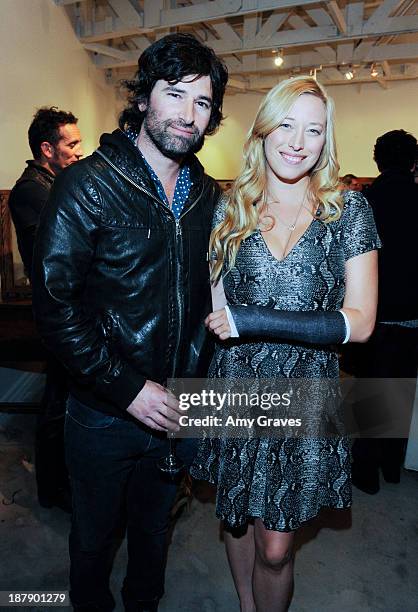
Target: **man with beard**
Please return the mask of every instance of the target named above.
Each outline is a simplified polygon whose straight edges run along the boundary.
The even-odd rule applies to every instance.
[[[70,112],[66,112],[53,107],[41,107],[35,114],[28,131],[29,144],[34,158],[26,162],[27,166],[11,191],[8,203],[16,232],[19,251],[24,265],[26,275],[31,279],[33,253],[35,236],[41,212],[44,207],[56,176],[65,168],[78,161],[83,155],[80,132],[77,125],[78,119]],[[64,456],[64,421],[67,396],[66,371],[53,356],[47,354],[46,383],[37,421],[35,449],[35,464],[39,504],[44,507],[56,506],[71,513],[71,499]]]
[[[122,595],[126,611],[155,611],[163,594],[167,528],[177,486],[158,470],[157,459],[167,454],[166,432],[178,430],[179,407],[176,399],[163,387],[168,378],[204,376],[210,355],[203,319],[210,311],[210,290],[207,252],[213,209],[221,190],[205,172],[193,153],[202,147],[205,134],[212,134],[220,124],[227,71],[214,52],[189,35],[173,33],[152,44],[139,58],[136,78],[126,84],[130,94],[129,104],[120,117],[120,130],[102,136],[98,150],[59,178],[55,183],[38,231],[34,260],[34,304],[37,323],[45,341],[70,371],[70,389],[66,425],[66,450],[73,495],[73,517],[70,538],[70,595],[75,610],[108,612],[115,607],[109,584],[116,535],[122,519],[126,519],[129,560]],[[178,456],[188,465],[194,450],[185,440],[178,443]]]

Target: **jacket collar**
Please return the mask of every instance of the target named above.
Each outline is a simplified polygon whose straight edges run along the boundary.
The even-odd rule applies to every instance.
[[[55,179],[56,178],[54,174],[44,167],[36,160],[27,160],[26,162],[27,166],[24,170],[22,174],[16,182],[16,184],[28,181],[34,181],[38,183],[42,184],[48,189],[51,187]]]
[[[135,182],[153,194],[159,199],[156,187],[146,167],[143,159],[136,146],[121,129],[117,129],[110,134],[105,133],[101,136],[99,150],[103,152],[115,165]],[[195,155],[189,155],[186,161],[190,168],[191,179],[193,183],[189,196],[189,201],[193,201],[198,197],[202,190],[202,184],[204,177],[204,172],[203,167]]]
[[[39,172],[47,177],[53,181],[54,181],[56,177],[55,176],[50,170],[41,165],[41,163],[36,160],[26,160],[27,167],[36,171]]]

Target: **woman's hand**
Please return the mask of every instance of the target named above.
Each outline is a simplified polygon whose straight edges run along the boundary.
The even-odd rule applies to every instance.
[[[220,340],[228,340],[231,336],[231,329],[228,320],[225,308],[215,311],[209,314],[205,320],[205,325],[210,331],[218,336]]]

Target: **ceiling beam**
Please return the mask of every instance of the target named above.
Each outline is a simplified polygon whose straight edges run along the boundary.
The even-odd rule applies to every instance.
[[[211,29],[212,27],[220,38],[221,39],[212,41],[210,44],[216,53],[216,49],[220,44],[224,49],[225,47],[233,49],[242,46],[242,40],[241,38],[227,21],[223,21],[221,22],[215,22],[211,23]]]
[[[387,80],[383,77],[378,77],[380,76],[376,77],[376,80],[383,89],[388,89],[388,84]]]
[[[340,33],[347,34],[348,27],[347,22],[343,13],[335,0],[331,0],[327,5],[329,11],[332,18]]]
[[[377,83],[381,86],[387,89],[390,82],[411,80],[417,77],[407,75],[397,74],[381,83],[375,78],[368,76],[356,77],[350,81],[344,78],[343,74],[334,69],[330,70],[329,69],[318,73],[318,80],[324,83],[327,87],[331,85],[358,85],[372,83]],[[265,91],[269,90],[280,82],[280,81],[289,76],[289,74],[284,74],[279,77],[274,75],[249,78],[248,87],[248,91]]]
[[[140,34],[151,32],[157,28],[174,27],[185,25],[190,25],[217,20],[227,17],[250,15],[264,11],[307,6],[318,3],[318,0],[219,0],[207,1],[199,4],[171,9],[165,9],[165,0],[144,0],[144,10],[140,17],[139,24],[135,24],[139,29],[135,28],[134,33]],[[98,42],[112,38],[118,38],[132,35],[132,25],[128,26],[121,18],[115,18],[111,30],[109,30],[108,20],[81,23],[80,38],[81,42]],[[111,0],[126,3],[130,0]],[[231,10],[236,6],[238,10]]]
[[[418,16],[413,15],[403,16],[389,16],[402,6],[404,0],[384,0],[381,5],[377,7],[373,13],[364,24],[362,30],[363,34],[384,30],[387,34],[394,33],[401,31],[407,31],[408,23],[411,27],[411,32],[418,24]]]
[[[337,45],[337,64],[351,63],[352,61],[354,50],[354,42],[347,42],[349,43],[344,43]]]
[[[374,46],[370,44],[365,47],[354,48],[354,45],[347,44],[337,46],[337,53],[330,47],[319,46],[315,49],[300,53],[294,53],[289,49],[288,53],[284,53],[285,64],[283,69],[300,67],[331,66],[336,66],[343,63],[380,62],[393,60],[398,61],[409,61],[418,59],[418,43],[410,44],[398,44]],[[229,55],[225,58],[230,74],[244,74],[276,70],[273,63],[273,58],[260,58],[255,54],[243,55],[239,58]],[[106,56],[100,55],[95,59],[96,66],[103,69],[113,68],[136,67],[140,51],[123,51],[123,59],[117,59],[110,52]],[[343,52],[339,52],[340,46],[344,47]],[[361,53],[357,52],[360,48]]]
[[[123,51],[119,49],[106,45],[98,43],[87,43],[82,46],[88,51],[105,56],[110,57],[123,62],[126,60],[126,54],[132,52],[128,51]]]
[[[196,5],[163,10],[161,12],[161,20],[160,25],[171,26],[177,26],[194,23],[200,21],[205,21],[217,19],[224,17],[248,15],[258,12],[306,6],[318,3],[318,0],[222,0],[215,0]]]
[[[350,81],[348,81],[344,78],[340,80],[332,80],[334,79],[327,80],[326,85],[355,85],[371,83],[376,83],[377,79],[373,77],[369,76],[370,77],[356,77]],[[398,74],[393,76],[385,82],[387,86],[389,82],[399,81],[403,81],[416,79],[416,76],[402,75]],[[388,87],[383,87],[386,89]]]
[[[143,26],[143,15],[138,11],[134,7],[128,0],[107,0],[108,3],[116,14],[117,14],[121,22],[126,24],[131,27],[134,26]]]
[[[125,37],[145,34],[154,32],[152,28],[145,28],[140,25],[138,26],[128,26],[119,19],[121,18],[109,18],[101,21],[83,22],[80,26],[80,34],[79,38],[81,43],[97,42],[101,42],[119,37]]]
[[[382,66],[385,77],[390,77],[391,75],[391,68],[387,60],[385,60],[382,62]]]
[[[54,0],[55,4],[58,6],[63,6],[73,4],[80,2],[84,2],[86,0]]]
[[[256,36],[251,39],[247,38],[245,41],[246,46],[250,46],[259,41],[266,41],[270,39],[283,25],[290,14],[291,13],[286,12],[281,13],[274,13],[271,15],[269,17],[258,31]]]
[[[318,9],[318,8],[311,9],[307,8],[306,12],[312,19],[316,24],[322,26],[333,25],[333,21],[330,16],[326,10],[322,8]]]
[[[235,44],[224,38],[224,44],[217,43],[215,50],[219,53],[231,52],[236,53],[247,50],[259,50],[276,46],[282,47],[343,40],[414,32],[418,32],[418,15],[388,16],[401,4],[399,0],[385,0],[365,22],[363,18],[364,4],[360,2],[346,5],[346,23],[339,19],[337,25],[320,25],[312,28],[298,16],[294,14],[289,20],[296,29],[278,31],[289,16],[287,11],[276,12],[271,15],[255,36],[253,36],[256,26],[253,24],[241,41],[234,35]],[[154,10],[164,5],[164,0],[145,0],[144,14],[137,13],[129,2],[130,9],[122,8],[127,0],[109,0],[117,12],[118,7],[123,16],[110,17],[99,22],[83,22],[80,27],[80,42],[98,42],[117,37],[124,37],[149,33],[158,28],[191,24],[214,20],[218,20],[223,17],[255,14],[261,10],[277,7],[277,3],[269,0],[238,0],[242,8],[230,14],[224,10],[228,1],[231,8],[235,6],[235,0],[216,0],[174,9]],[[315,0],[281,0],[280,9],[296,6],[307,6]],[[325,24],[324,17],[319,9],[310,9],[314,19]],[[330,10],[333,17],[338,13],[331,1]],[[134,15],[134,23],[126,21],[128,14]],[[174,14],[178,15],[175,20],[163,17]],[[178,10],[184,17],[187,11],[188,18],[179,19]]]

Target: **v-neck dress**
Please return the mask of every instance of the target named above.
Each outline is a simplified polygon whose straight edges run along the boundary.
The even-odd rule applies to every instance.
[[[318,514],[321,507],[348,508],[351,504],[350,457],[348,438],[291,437],[278,439],[266,437],[243,439],[221,437],[202,439],[191,472],[193,477],[217,484],[216,514],[230,527],[240,527],[253,518],[261,518],[266,528],[281,531],[291,531]],[[348,191],[344,195],[344,208],[339,220],[328,223],[315,219],[284,259],[279,261],[271,254],[259,229],[242,242],[233,269],[221,275],[228,304],[250,304],[290,311],[336,311],[342,307],[345,290],[345,261],[380,247],[371,207],[360,193]],[[208,377],[231,379],[270,378],[337,379],[339,375],[338,357],[334,347],[280,342],[240,342],[224,344],[217,343]],[[215,213],[214,226],[219,223],[224,213],[222,204]]]

